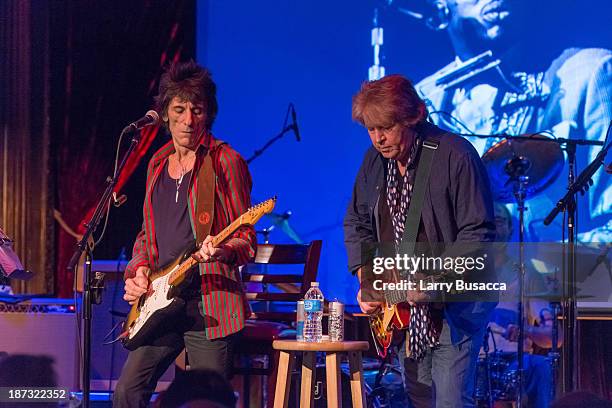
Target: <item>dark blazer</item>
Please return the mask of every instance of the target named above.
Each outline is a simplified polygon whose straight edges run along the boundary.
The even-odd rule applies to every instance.
[[[432,124],[424,121],[417,129],[420,137],[432,137],[439,140],[439,146],[436,150],[422,211],[421,218],[429,243],[484,242],[493,242],[495,238],[495,228],[492,199],[488,176],[480,158],[471,144],[465,139],[457,135],[446,132]],[[386,180],[387,161],[372,146],[366,153],[356,178],[351,199],[345,215],[344,224],[344,236],[348,257],[349,268],[353,273],[362,265],[361,252],[362,244],[379,242],[378,200]],[[464,336],[473,334],[483,327],[495,303],[473,302],[451,302],[445,304],[445,315],[450,325],[453,342],[459,342]]]

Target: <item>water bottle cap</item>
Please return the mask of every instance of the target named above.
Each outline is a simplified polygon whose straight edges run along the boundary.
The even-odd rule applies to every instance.
[[[319,282],[311,282],[311,287],[319,287]]]

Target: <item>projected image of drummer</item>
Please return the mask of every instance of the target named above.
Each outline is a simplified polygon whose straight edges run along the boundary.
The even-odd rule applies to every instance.
[[[528,210],[525,215],[526,241],[561,241],[562,216],[555,219],[552,226],[544,227],[543,219],[565,193],[568,183],[568,151],[575,147],[576,158],[575,175],[584,169],[594,158],[600,149],[612,116],[612,51],[599,48],[556,48],[541,39],[545,33],[534,34],[534,30],[539,31],[546,16],[554,7],[546,8],[548,0],[537,4],[526,0],[507,1],[423,0],[430,9],[428,27],[447,32],[455,54],[451,63],[419,82],[417,88],[426,100],[432,120],[441,127],[464,134],[476,134],[490,137],[468,137],[488,165],[497,200],[513,204],[512,179],[503,168],[511,160],[520,158],[520,165],[528,177],[526,196]],[[584,242],[594,241],[609,242],[612,237],[612,181],[602,170],[593,175],[594,184],[578,203],[578,239]],[[494,135],[529,135],[541,133],[550,138],[599,142],[600,146],[545,142],[524,144],[514,143]],[[508,204],[517,219],[515,205]]]

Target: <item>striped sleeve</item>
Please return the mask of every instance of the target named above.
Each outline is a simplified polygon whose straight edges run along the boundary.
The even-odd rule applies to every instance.
[[[223,183],[226,187],[226,193],[224,198],[226,207],[230,219],[236,219],[245,212],[251,205],[251,200],[250,196],[252,185],[252,180],[246,163],[242,157],[232,149],[224,145],[220,150],[219,157],[221,172],[218,176],[223,178]],[[254,258],[256,245],[256,234],[253,226],[245,226],[238,229],[224,245],[225,248],[231,249],[235,256],[235,264],[239,265],[243,265],[249,262]]]
[[[147,246],[146,236],[147,232],[146,227],[147,223],[146,204],[147,197],[145,192],[145,202],[143,205],[143,222],[142,227],[136,238],[133,248],[132,257],[126,266],[124,273],[124,280],[135,276],[138,267],[143,266],[150,266],[149,252]],[[148,162],[146,177],[146,185],[148,186],[153,169],[153,158]]]
[[[137,268],[141,266],[149,266],[149,262],[146,247],[144,224],[141,230],[137,236],[134,245],[131,259],[126,266],[124,273],[124,280],[135,276]]]

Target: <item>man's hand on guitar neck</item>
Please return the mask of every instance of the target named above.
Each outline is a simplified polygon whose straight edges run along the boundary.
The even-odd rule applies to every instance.
[[[145,266],[141,266],[137,268],[137,269],[134,277],[126,279],[124,288],[125,292],[123,299],[131,305],[135,303],[140,297],[142,295],[147,292],[148,287],[149,283],[148,276],[150,269]]]
[[[213,237],[209,235],[205,239],[202,244],[199,250],[192,255],[195,260],[199,262],[213,262],[217,261],[229,264],[233,263],[235,259],[235,255],[233,251],[226,246],[214,247],[212,243]]]

